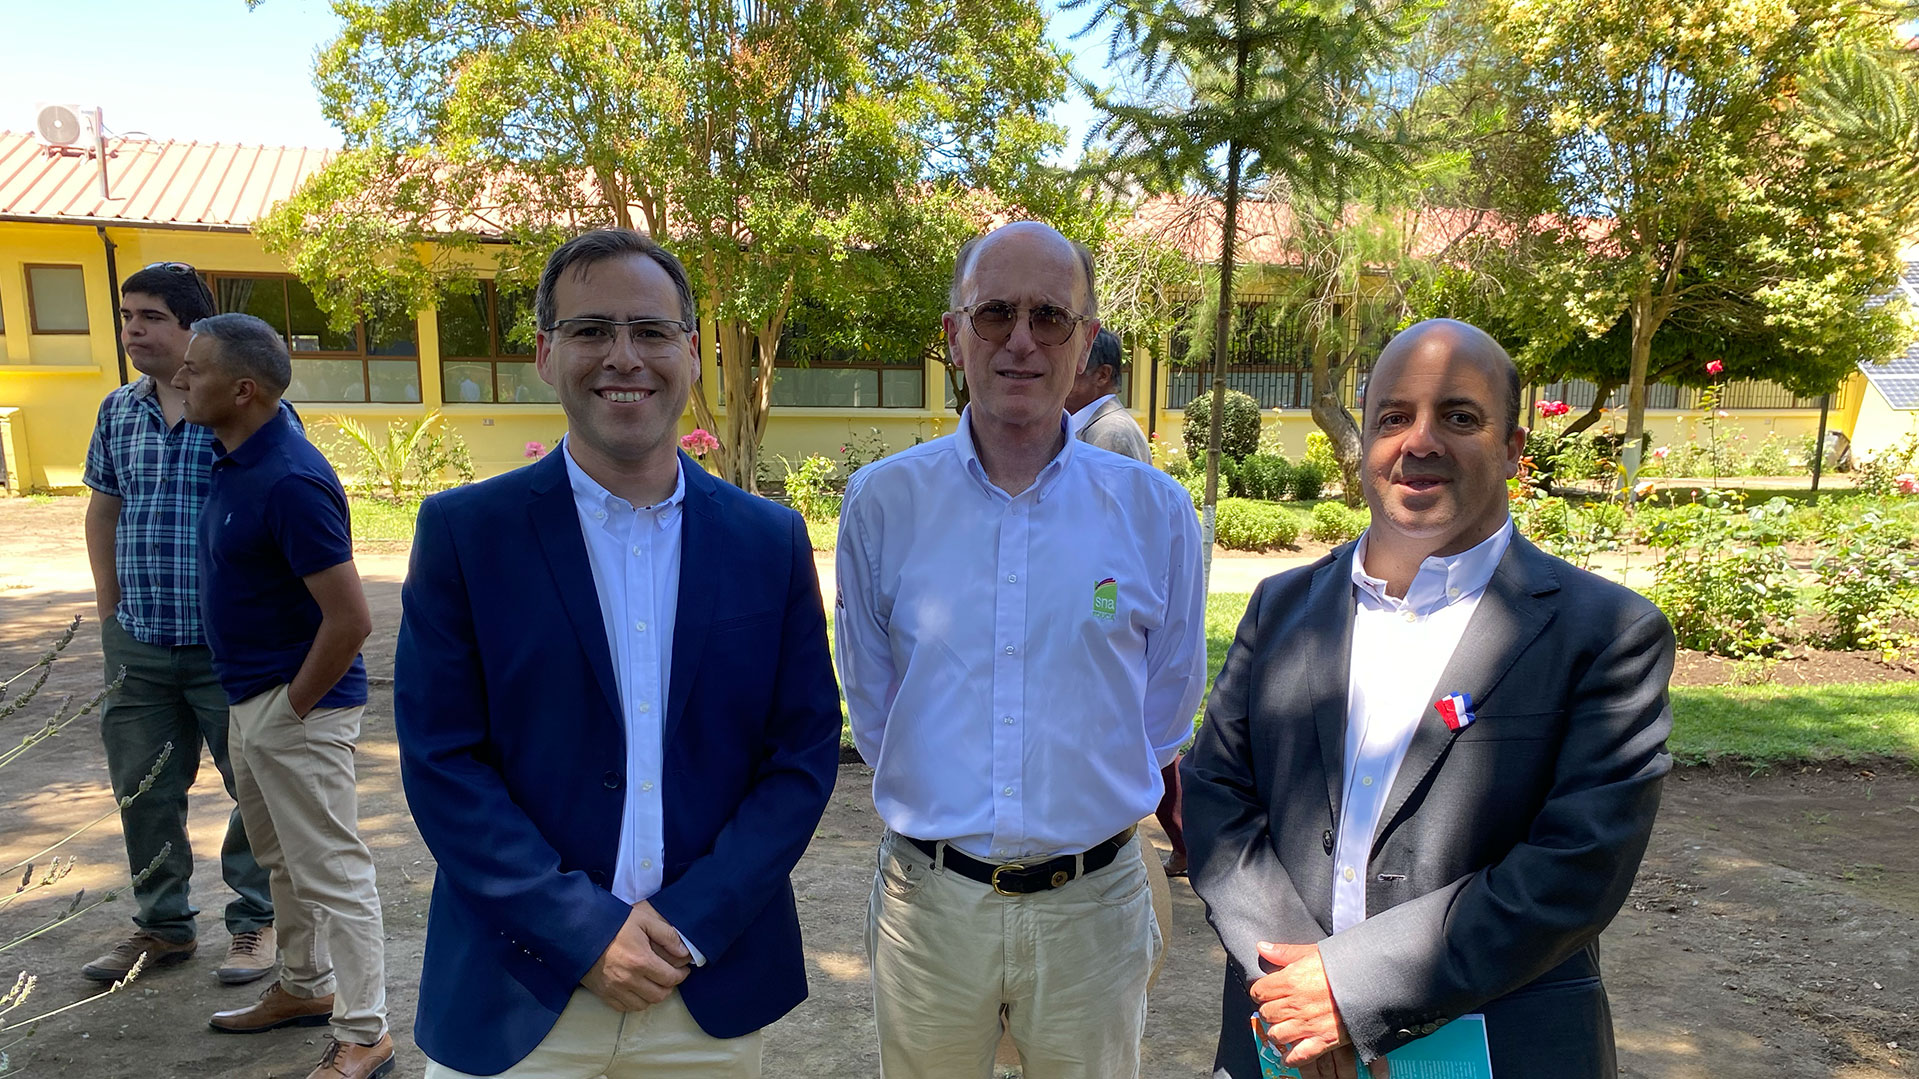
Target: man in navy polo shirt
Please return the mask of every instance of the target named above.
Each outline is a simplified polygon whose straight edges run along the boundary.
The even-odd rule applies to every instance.
[[[353,558],[345,493],[320,451],[294,432],[278,405],[291,377],[290,357],[277,331],[256,317],[228,313],[200,320],[173,385],[186,391],[185,418],[212,429],[217,439],[210,491],[199,521],[201,599],[214,666],[230,702],[231,756],[240,808],[259,860],[269,870],[284,961],[280,978],[250,1007],[214,1014],[210,1026],[223,1033],[253,1033],[291,1025],[332,1025],[334,1039],[309,1079],[367,1079],[390,1071],[394,1057],[385,1015],[382,920],[371,855],[359,836],[354,751],[366,699],[366,676],[359,650],[372,625]]]

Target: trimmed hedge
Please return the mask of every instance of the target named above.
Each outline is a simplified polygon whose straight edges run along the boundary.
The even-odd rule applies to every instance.
[[[1300,523],[1295,514],[1273,503],[1240,498],[1226,498],[1218,503],[1215,519],[1215,542],[1222,547],[1234,550],[1261,551],[1281,546],[1292,546],[1298,538]]]
[[[1239,462],[1257,452],[1261,426],[1259,406],[1254,398],[1242,392],[1228,389],[1225,394],[1221,450],[1223,456]],[[1208,446],[1212,390],[1208,386],[1186,405],[1183,438],[1188,456],[1202,469]]]

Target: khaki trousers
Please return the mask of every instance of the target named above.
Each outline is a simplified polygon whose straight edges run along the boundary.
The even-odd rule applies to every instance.
[[[870,903],[867,946],[872,972],[883,1079],[987,1079],[1003,1026],[1018,1050],[1026,1079],[1127,1079],[1138,1076],[1148,980],[1164,949],[1136,836],[1109,866],[1050,891],[1005,897],[985,885],[932,865],[931,858],[890,831],[882,840]]]
[[[731,1039],[717,1039],[700,1030],[676,989],[667,999],[640,1012],[620,1013],[585,988],[577,988],[549,1033],[527,1057],[499,1075],[513,1079],[677,1079],[696,1076],[702,1079],[758,1079],[761,1073],[762,1032]],[[425,1072],[426,1079],[478,1079],[432,1061]]]
[[[358,835],[357,789],[353,754],[364,707],[315,708],[302,720],[289,705],[284,685],[230,706],[230,751],[237,799],[255,856],[267,868],[283,965],[279,981],[285,992],[304,998],[335,994],[331,1030],[340,1041],[371,1044],[386,1033],[382,914],[370,852]]]

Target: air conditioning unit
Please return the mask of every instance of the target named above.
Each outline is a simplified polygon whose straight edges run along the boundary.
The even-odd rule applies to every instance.
[[[40,105],[36,112],[35,131],[40,142],[46,145],[61,147],[93,147],[100,135],[100,110],[96,107],[53,103]]]

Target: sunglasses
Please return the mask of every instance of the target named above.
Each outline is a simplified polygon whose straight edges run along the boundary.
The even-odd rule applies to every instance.
[[[1033,340],[1041,346],[1057,346],[1065,343],[1088,317],[1054,305],[1041,305],[1030,308],[1021,308],[1005,301],[990,299],[950,313],[965,316],[976,336],[993,345],[1003,344],[1009,339],[1018,322],[1021,312],[1025,310]]]
[[[163,262],[149,263],[144,269],[152,270],[157,269],[178,274],[192,274],[197,275],[197,270],[191,265],[179,262]]]

